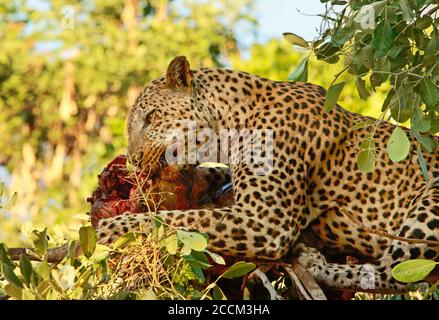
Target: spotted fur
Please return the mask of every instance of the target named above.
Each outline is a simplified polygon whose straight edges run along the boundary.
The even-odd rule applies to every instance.
[[[236,203],[230,207],[210,210],[162,211],[157,212],[166,222],[178,227],[185,227],[195,220],[199,221],[201,230],[210,234],[210,250],[249,258],[280,259],[295,244],[302,230],[310,226],[329,248],[344,252],[356,252],[375,259],[376,263],[371,265],[374,275],[374,287],[379,288],[400,288],[404,286],[392,279],[390,269],[399,262],[411,258],[438,259],[438,246],[389,239],[369,231],[378,230],[401,237],[438,241],[439,235],[439,154],[423,152],[432,184],[425,181],[418,160],[416,140],[410,138],[412,144],[409,156],[401,162],[393,163],[386,154],[386,144],[394,128],[392,124],[383,121],[377,124],[374,137],[377,148],[375,169],[370,174],[359,171],[356,164],[361,142],[371,132],[370,128],[352,129],[356,123],[369,119],[336,106],[331,112],[324,111],[325,89],[313,84],[298,82],[276,82],[243,72],[220,69],[202,69],[191,71],[185,57],[178,57],[171,63],[166,77],[159,78],[147,86],[136,100],[128,118],[129,152],[142,157],[142,165],[153,165],[159,163],[165,147],[165,131],[179,126],[178,120],[187,119],[196,120],[198,128],[229,128],[272,129],[274,133],[274,170],[268,175],[256,175],[252,165],[241,163],[230,166]],[[360,288],[362,284],[362,265],[355,266],[327,263],[321,255],[309,248],[302,251],[301,260],[318,280],[330,286]],[[110,241],[124,232],[138,227],[139,222],[149,221],[149,214],[132,216],[122,216],[101,221],[98,232],[101,242]]]

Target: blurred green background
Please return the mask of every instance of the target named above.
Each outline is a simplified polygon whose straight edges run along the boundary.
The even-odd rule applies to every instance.
[[[90,207],[85,200],[97,186],[97,175],[108,162],[117,155],[125,152],[127,141],[125,127],[127,113],[136,96],[147,82],[163,74],[170,60],[177,55],[187,56],[193,68],[204,67],[226,67],[245,71],[276,80],[285,80],[306,53],[297,51],[282,38],[281,31],[291,31],[309,38],[318,26],[318,17],[307,16],[294,11],[297,1],[241,0],[149,0],[133,0],[15,1],[0,0],[0,181],[5,184],[4,202],[17,191],[18,197],[12,208],[0,209],[0,241],[12,246],[22,245],[21,229],[31,223],[38,227],[48,226],[52,234],[61,234],[78,226],[81,221],[78,215],[86,213]],[[384,96],[382,91],[375,92],[366,102],[358,98],[354,84],[349,82],[338,102],[349,110],[378,117]],[[328,87],[341,65],[326,65],[311,59],[309,81]],[[310,7],[315,14],[320,1],[301,2],[301,7]],[[278,31],[273,26],[280,28],[292,28]]]

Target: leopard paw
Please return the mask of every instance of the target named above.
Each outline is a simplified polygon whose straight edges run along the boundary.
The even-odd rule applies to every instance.
[[[301,265],[305,267],[308,272],[317,280],[324,278],[324,274],[327,264],[326,258],[320,253],[317,249],[309,247],[301,246],[300,249],[300,253],[298,257],[298,261]]]

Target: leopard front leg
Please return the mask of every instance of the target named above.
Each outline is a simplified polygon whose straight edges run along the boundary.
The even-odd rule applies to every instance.
[[[285,220],[277,229],[269,222],[269,217],[277,214],[277,210],[267,207],[249,208],[238,204],[227,208],[183,211],[178,210],[166,211],[159,211],[153,215],[161,217],[165,223],[177,228],[187,228],[195,225],[197,230],[208,233],[210,239],[208,246],[209,250],[231,255],[243,256],[248,258],[271,259],[279,259],[288,251],[293,235],[297,234],[289,220]],[[98,238],[100,243],[112,242],[124,233],[139,230],[141,224],[150,225],[152,216],[147,213],[144,214],[128,214],[101,220],[97,229]],[[148,231],[143,229],[144,233]]]

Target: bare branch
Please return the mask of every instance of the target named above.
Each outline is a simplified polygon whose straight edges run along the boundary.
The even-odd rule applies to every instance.
[[[320,287],[315,280],[297,260],[293,260],[291,263],[291,266],[283,267],[294,281],[304,297],[308,296],[313,300],[327,300],[326,296]],[[306,289],[306,295],[301,291]],[[296,282],[300,281],[300,285]]]
[[[311,296],[309,295],[307,291],[302,284],[299,278],[295,273],[292,267],[288,266],[284,266],[285,271],[286,271],[295,285],[299,292],[305,300],[313,300]]]
[[[259,268],[255,269],[250,275],[250,277],[254,275],[255,276],[259,277],[259,278],[266,289],[269,291],[271,300],[283,300],[283,298],[279,295],[271,284],[265,273]]]
[[[345,210],[340,210],[341,214],[342,213],[354,223],[356,224],[369,233],[377,235],[391,239],[410,243],[420,244],[424,244],[432,246],[439,246],[439,241],[422,239],[417,239],[402,237],[390,234],[384,230],[380,229],[373,229],[365,225]]]
[[[430,16],[434,14],[435,12],[439,10],[439,6],[436,6],[432,8],[426,13],[426,15],[430,15]]]
[[[35,261],[41,261],[38,255],[34,249],[24,248],[9,248],[8,252],[12,260],[19,260],[22,255],[27,256],[30,260]],[[47,261],[50,263],[58,263],[62,261],[68,254],[68,245],[63,245],[63,246],[55,248],[48,249],[47,254]],[[75,258],[81,254],[81,249],[79,245],[76,245],[75,250]]]

